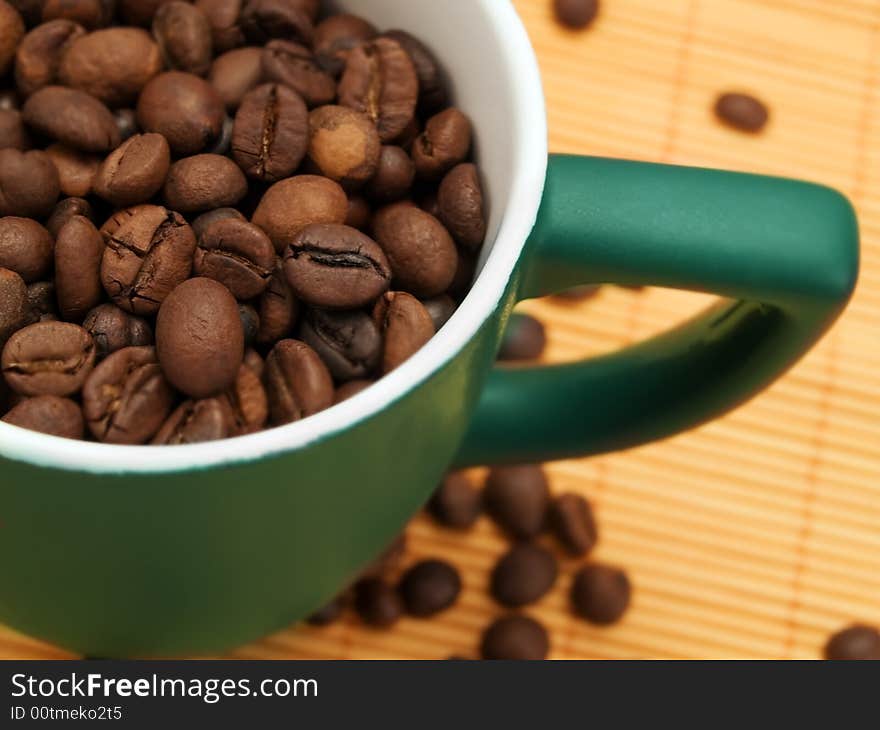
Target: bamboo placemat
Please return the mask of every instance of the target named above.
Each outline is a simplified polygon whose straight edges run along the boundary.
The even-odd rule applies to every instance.
[[[880,0],[606,0],[598,25],[583,35],[561,31],[550,18],[550,0],[515,0],[540,56],[549,105],[552,150],[722,167],[809,178],[838,187],[852,197],[859,209],[864,239],[863,272],[858,294],[843,320],[802,364],[764,395],[723,420],[663,443],[620,454],[550,465],[554,490],[580,490],[596,504],[602,535],[596,558],[628,567],[636,587],[634,605],[622,625],[601,630],[572,619],[566,609],[567,577],[531,612],[551,627],[555,658],[713,657],[816,657],[828,633],[855,618],[880,624],[880,233]],[[327,629],[292,629],[235,652],[237,658],[443,658],[451,654],[474,655],[480,631],[499,611],[485,594],[488,572],[505,544],[487,521],[465,537],[440,530],[420,517],[411,525],[409,560],[442,555],[461,565],[465,589],[458,605],[432,622],[405,619],[391,633],[366,630],[350,619]],[[611,288],[589,303],[532,302],[526,307],[549,324],[548,360],[564,360],[613,349],[658,332],[703,304],[697,296],[657,290],[638,294]],[[773,122],[757,139],[721,128],[709,113],[716,92],[729,89],[751,90],[772,105]],[[66,656],[54,649],[0,628],[0,658],[42,658]]]

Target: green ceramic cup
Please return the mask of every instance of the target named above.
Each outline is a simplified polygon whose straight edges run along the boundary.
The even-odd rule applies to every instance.
[[[353,0],[345,5],[383,27],[407,27],[435,48],[451,72],[459,102],[474,118],[491,214],[489,239],[475,286],[459,311],[425,348],[391,376],[351,400],[303,422],[228,442],[180,447],[121,447],[66,441],[0,424],[0,623],[80,652],[104,656],[212,654],[264,635],[303,617],[329,599],[387,544],[422,505],[449,465],[540,460],[630,447],[693,427],[740,404],[766,386],[807,351],[840,314],[853,289],[858,267],[858,228],[850,203],[832,190],[803,182],[613,160],[555,156],[547,163],[545,114],[537,66],[524,30],[507,1]],[[508,313],[518,300],[583,284],[606,282],[656,285],[711,292],[727,298],[709,311],[663,336],[611,356],[558,367],[493,371],[494,357]]]

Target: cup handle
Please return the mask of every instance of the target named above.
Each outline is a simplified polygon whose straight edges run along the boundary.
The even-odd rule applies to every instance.
[[[520,300],[561,291],[577,285],[609,283],[659,286],[713,293],[726,298],[694,319],[666,333],[616,353],[570,364],[541,367],[500,367],[491,374],[457,461],[461,465],[544,461],[624,449],[678,433],[730,411],[770,384],[810,349],[843,311],[856,283],[859,263],[858,224],[850,201],[834,190],[805,182],[729,172],[617,160],[559,155],[551,157],[543,202],[524,257],[518,293]]]

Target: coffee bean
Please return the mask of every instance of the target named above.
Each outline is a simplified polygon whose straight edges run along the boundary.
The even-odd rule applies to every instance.
[[[102,263],[101,275],[103,286],[114,302],[125,310],[138,315],[155,314],[164,300],[174,288],[189,276],[196,242],[192,229],[179,214],[158,206],[143,206],[112,233],[104,232],[106,247]]]
[[[3,1],[0,5],[0,76],[5,76],[10,69],[18,46],[25,34],[25,26],[21,16],[14,7]]]
[[[61,83],[87,93],[111,107],[129,106],[148,84],[162,69],[162,60],[159,48],[145,31],[135,28],[115,27],[96,31],[74,39],[62,56],[58,71],[58,77]]]
[[[28,33],[17,48],[15,58],[15,79],[17,88],[25,96],[29,96],[41,88],[56,83],[62,59],[73,42],[85,35],[87,31],[80,25],[72,21],[60,19],[41,24]]]
[[[377,169],[375,174],[366,186],[365,191],[370,198],[378,203],[389,203],[397,201],[407,196],[411,189],[415,176],[416,168],[414,162],[402,148],[394,146],[383,146],[381,150]]]
[[[197,274],[217,281],[226,286],[237,299],[244,300],[259,296],[266,288],[275,266],[276,259],[273,243],[260,228],[246,221],[231,218],[215,222],[201,235],[195,256],[194,267]]]
[[[24,400],[8,412],[1,420],[6,423],[42,433],[69,439],[84,439],[84,425],[82,411],[77,403],[69,399],[51,395],[43,395]]]
[[[270,345],[289,336],[292,332],[297,320],[299,311],[299,305],[288,283],[279,262],[260,300],[259,314],[260,318],[260,328],[257,338],[257,343],[263,345]]]
[[[278,342],[266,358],[264,378],[268,398],[271,421],[276,426],[296,421],[324,410],[332,404],[334,393],[331,376],[318,354],[304,342],[289,339]]]
[[[109,25],[113,18],[115,0],[46,0],[42,9],[42,18],[44,22],[56,19],[65,19],[74,21],[91,30]]]
[[[213,145],[221,133],[225,115],[225,106],[219,95],[207,81],[195,75],[178,71],[170,71],[156,76],[144,88],[138,100],[137,109],[138,122],[143,131],[160,133],[166,138],[173,153],[177,156],[193,155]]]
[[[75,149],[87,152],[108,152],[120,144],[119,132],[114,118],[108,108],[97,99],[81,91],[58,86],[47,86],[34,93],[26,102],[23,109],[23,117],[26,123],[41,133]]]
[[[370,317],[360,311],[340,312],[312,309],[308,314],[302,326],[302,339],[316,350],[334,377],[341,381],[363,378],[375,370],[379,363],[381,355],[382,341],[381,335]]]
[[[460,576],[454,566],[441,560],[424,560],[411,567],[402,577],[399,586],[399,590],[408,613],[414,616],[424,618],[435,615],[449,608],[456,602],[462,587]]]
[[[344,13],[330,16],[317,25],[315,29],[313,47],[320,63],[326,70],[334,76],[338,76],[343,70],[350,51],[364,42],[373,39],[378,32],[373,24],[358,16]]]
[[[391,276],[390,266],[381,248],[371,239],[353,228],[336,224],[313,224],[300,231],[293,239],[285,254],[284,271],[291,288],[299,299],[313,306],[334,309],[355,309],[372,303],[387,290]]]
[[[119,14],[125,23],[131,25],[137,25],[146,27],[150,26],[155,14],[160,7],[171,0],[117,0]]]
[[[383,338],[384,343],[381,364],[382,375],[389,373],[401,365],[425,345],[435,334],[433,320],[419,300],[404,292],[389,292],[376,302],[373,312],[373,319]]]
[[[99,229],[103,236],[108,237],[112,237],[120,228],[129,223],[132,219],[146,211],[152,210],[155,206],[148,204],[142,204],[115,211],[102,225]]]
[[[4,148],[11,147],[23,151],[31,148],[31,139],[27,130],[24,125],[21,114],[18,110],[0,110],[0,148]]]
[[[239,314],[244,334],[244,342],[246,350],[255,344],[260,328],[259,314],[254,306],[250,304],[239,304]]]
[[[49,214],[57,201],[60,191],[60,183],[57,170],[47,154],[38,150],[23,152],[10,148],[0,149],[0,216],[14,215],[41,219]]]
[[[538,319],[526,314],[515,313],[510,319],[498,355],[498,360],[512,362],[534,360],[540,358],[546,348],[546,335],[544,326]]]
[[[189,2],[175,0],[162,5],[153,16],[152,33],[167,67],[200,75],[206,75],[211,64],[213,54],[212,41],[212,29],[206,16],[197,8]]]
[[[83,326],[92,336],[96,345],[97,357],[100,360],[115,352],[125,348],[150,346],[154,344],[153,332],[147,321],[132,315],[113,304],[106,303],[98,306],[91,310],[84,319]]]
[[[306,622],[312,626],[321,627],[327,626],[335,622],[341,617],[344,607],[344,601],[339,597],[333,600],[307,618]]]
[[[719,120],[728,125],[741,131],[755,133],[760,132],[766,125],[769,119],[769,111],[763,102],[751,95],[739,93],[726,93],[719,96],[715,104],[715,113]]]
[[[114,115],[120,135],[121,141],[124,142],[139,132],[139,128],[137,122],[136,112],[132,109],[118,109],[114,111]]]
[[[161,134],[150,133],[131,137],[109,155],[103,162],[97,172],[94,183],[94,193],[118,207],[127,207],[147,202],[162,188],[170,169],[170,149],[166,140]]]
[[[104,443],[133,445],[146,443],[158,430],[173,407],[174,395],[161,370],[153,347],[126,347],[111,354],[97,366],[83,387],[83,409],[88,426],[95,438]]]
[[[481,657],[486,660],[546,660],[550,647],[550,641],[547,631],[540,623],[526,616],[513,614],[497,619],[484,632],[481,644]]]
[[[57,143],[48,147],[45,151],[58,171],[61,195],[80,197],[90,194],[95,176],[101,163],[101,157],[71,149],[62,144]]]
[[[40,322],[21,329],[10,337],[3,350],[0,360],[4,377],[11,388],[20,394],[30,396],[45,395],[68,396],[78,391],[94,366],[96,353],[93,339],[83,328],[73,324],[60,322]]]
[[[576,572],[573,579],[570,596],[574,612],[579,616],[594,624],[609,625],[619,621],[629,606],[631,594],[631,585],[626,573],[615,567],[596,564],[591,564],[583,567]]]
[[[453,168],[444,178],[438,190],[438,203],[441,220],[459,244],[471,250],[480,249],[485,239],[487,230],[482,189],[479,181],[476,167],[469,163],[463,163]]]
[[[597,528],[592,509],[588,501],[582,496],[572,493],[567,493],[559,496],[551,503],[548,515],[549,524],[557,538],[569,554],[575,557],[583,557],[593,549],[598,539]]]
[[[251,91],[244,97],[235,117],[232,142],[232,156],[249,177],[268,182],[273,182],[289,176],[298,168],[306,152],[308,143],[308,113],[304,102],[295,91],[279,84],[264,84]]]
[[[236,301],[226,288],[213,280],[201,277],[188,280],[177,286],[162,303],[156,322],[156,340],[158,357],[166,378],[176,388],[193,398],[203,398],[215,395],[229,388],[234,382],[243,358],[244,337]]]
[[[350,196],[348,202],[348,209],[345,221],[345,225],[365,232],[371,223],[372,215],[372,210],[369,204],[363,197],[357,196]]]
[[[185,213],[202,212],[234,205],[243,199],[247,192],[247,182],[244,175],[236,164],[226,157],[214,154],[201,154],[179,160],[171,165],[165,183],[163,193],[167,205],[172,209]]]
[[[353,397],[366,389],[372,385],[374,381],[366,379],[359,379],[350,381],[338,387],[335,392],[334,401],[334,405],[338,404]]]
[[[233,435],[242,435],[256,432],[262,429],[266,424],[269,414],[267,394],[258,374],[249,366],[243,363],[240,367],[234,384],[221,398],[225,400],[232,416]]]
[[[243,0],[196,0],[195,6],[205,14],[211,28],[214,52],[221,54],[245,44],[246,40],[239,21]]]
[[[314,17],[311,6],[307,8],[301,0],[247,0],[240,15],[240,23],[245,35],[252,43],[263,44],[274,38],[287,38],[311,46],[314,31],[313,24]]]
[[[456,270],[458,255],[452,238],[440,222],[432,216],[410,204],[398,203],[382,209],[375,214],[373,226],[376,239],[385,252],[390,262],[395,281],[399,287],[419,297],[428,298],[441,294],[451,285]]]
[[[419,40],[403,30],[391,30],[382,35],[399,43],[406,52],[413,63],[418,78],[419,90],[419,111],[424,117],[435,113],[448,105],[448,95],[442,69],[434,54]]]
[[[444,526],[456,529],[466,529],[473,526],[482,512],[482,496],[464,472],[453,472],[445,476],[428,503],[427,509],[434,519]]]
[[[230,112],[235,110],[239,107],[247,93],[260,84],[263,79],[262,57],[263,53],[262,49],[254,47],[246,47],[231,50],[218,57],[213,61],[208,78]]]
[[[241,212],[234,208],[228,207],[222,207],[199,215],[192,223],[192,227],[197,239],[200,239],[210,226],[219,221],[231,219],[242,221],[247,220]]]
[[[876,628],[864,625],[855,624],[844,629],[835,634],[830,638],[825,647],[825,658],[829,660],[880,660],[880,631]]]
[[[381,144],[376,128],[366,115],[345,107],[329,105],[317,108],[309,114],[309,135],[308,151],[309,159],[315,164],[322,174],[338,182],[350,190],[359,188],[377,173],[381,151]]]
[[[64,198],[56,204],[52,211],[46,224],[46,228],[52,237],[55,238],[62,227],[69,219],[75,216],[80,215],[93,221],[93,211],[91,205],[87,200],[77,197]]]
[[[208,398],[200,400],[188,400],[181,404],[169,417],[152,440],[152,445],[177,445],[203,443],[227,438],[235,434],[232,415],[227,404],[220,398]]]
[[[381,578],[373,578],[357,582],[355,589],[355,608],[362,621],[368,625],[380,628],[388,628],[397,622],[403,614],[403,603],[397,592]]]
[[[548,551],[537,545],[529,543],[520,543],[513,547],[499,559],[492,572],[491,579],[491,593],[495,600],[507,607],[519,607],[538,601],[551,590],[558,576],[558,568],[554,556]]]
[[[55,247],[55,274],[56,294],[62,315],[67,321],[82,321],[88,312],[102,301],[103,293],[100,278],[100,271],[104,248],[103,238],[91,221],[81,216],[77,216],[70,219],[59,232]]]
[[[56,303],[55,286],[53,282],[42,281],[30,284],[27,288],[27,324],[48,321],[54,321],[59,319]]]
[[[45,275],[52,266],[54,243],[47,230],[34,220],[11,216],[0,218],[0,266],[15,272],[27,283],[35,282]]]
[[[476,276],[477,265],[478,261],[476,254],[468,250],[459,248],[458,251],[458,262],[454,278],[447,291],[448,295],[461,302],[467,295]]]
[[[487,511],[503,530],[518,539],[528,539],[534,537],[544,529],[550,498],[549,488],[546,477],[540,466],[532,465],[493,467],[488,476],[484,493],[484,498]]]
[[[438,331],[446,324],[457,309],[457,304],[452,298],[444,294],[433,298],[421,301],[432,320],[436,331]]]
[[[338,91],[340,104],[366,114],[376,125],[382,142],[387,143],[396,139],[406,128],[414,116],[419,94],[419,83],[413,63],[408,54],[397,41],[387,37],[380,37],[352,49],[348,56],[344,73],[340,81]]]
[[[323,70],[309,48],[293,42],[284,40],[272,40],[262,50],[262,66],[265,78],[269,81],[287,86],[296,91],[304,100],[309,107],[319,106],[332,103],[336,97],[336,83],[333,77]]]
[[[599,7],[599,0],[554,0],[554,7],[557,20],[563,25],[572,29],[583,29],[590,25],[598,15]]]
[[[416,140],[413,146],[413,157],[415,168],[420,179],[432,181],[440,179],[454,167],[466,159],[470,151],[472,135],[470,121],[462,112],[455,108],[449,108],[427,120],[424,132]]]
[[[345,193],[337,183],[322,177],[310,175],[301,175],[280,181],[268,189],[262,198],[251,220],[266,232],[275,245],[276,252],[283,253],[289,243],[301,230],[312,224],[342,224],[347,214],[348,202]]]
[[[21,277],[14,271],[4,268],[0,268],[0,351],[12,334],[27,324],[28,312],[27,287]]]

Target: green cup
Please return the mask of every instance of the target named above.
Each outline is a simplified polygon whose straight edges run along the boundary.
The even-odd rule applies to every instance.
[[[538,69],[525,33],[509,2],[497,0],[439,3],[429,0],[360,0],[341,4],[385,27],[403,27],[427,40],[448,67],[459,104],[473,117],[491,213],[489,238],[474,287],[459,311],[426,347],[392,375],[343,404],[300,423],[221,443],[174,447],[123,447],[68,441],[0,424],[0,622],[79,652],[104,656],[211,654],[257,638],[305,616],[328,600],[390,541],[424,502],[450,465],[547,460],[630,447],[692,427],[734,408],[769,384],[804,354],[839,316],[853,290],[858,268],[858,226],[850,203],[831,189],[796,181],[605,159],[553,156],[547,164],[545,116]],[[667,334],[610,356],[562,366],[494,370],[493,360],[509,313],[517,301],[578,285],[604,282],[655,285],[717,293],[726,300]]]

